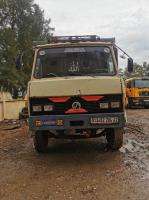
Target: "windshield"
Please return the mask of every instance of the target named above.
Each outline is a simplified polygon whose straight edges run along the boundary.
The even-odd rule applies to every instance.
[[[35,69],[34,74],[35,78],[50,77],[68,76],[75,75],[73,76],[98,75],[114,75],[115,73],[115,69],[112,56],[110,49],[111,48],[103,47],[68,47],[66,48],[58,48],[48,49],[48,48],[40,50],[38,52]]]
[[[149,88],[149,80],[135,80],[135,85],[134,83],[135,87],[136,88]]]

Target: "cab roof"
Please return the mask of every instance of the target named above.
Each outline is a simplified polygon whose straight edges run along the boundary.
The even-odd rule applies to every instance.
[[[100,38],[99,36],[93,35],[83,35],[81,36],[56,36],[50,37],[50,39],[42,41],[33,41],[33,48],[37,48],[54,47],[59,47],[76,46],[86,46],[105,45],[109,46],[115,43],[115,38]]]
[[[77,46],[75,47],[80,46],[98,46],[96,45],[105,46],[109,46],[114,45],[112,43],[108,42],[83,42],[75,43],[71,43],[67,42],[69,43],[61,43],[51,44],[39,45],[32,47],[35,48],[40,49],[40,48],[55,47],[66,47]]]

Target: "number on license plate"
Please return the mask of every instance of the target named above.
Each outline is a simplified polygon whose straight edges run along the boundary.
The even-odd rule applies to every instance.
[[[91,124],[117,124],[119,122],[119,118],[117,117],[94,117],[96,118],[91,118]]]

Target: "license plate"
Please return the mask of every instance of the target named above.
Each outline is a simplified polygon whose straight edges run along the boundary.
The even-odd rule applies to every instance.
[[[64,125],[64,121],[62,119],[58,119],[56,120],[46,120],[42,121],[41,125],[42,123],[42,126],[63,126]]]
[[[100,123],[100,125],[109,124],[115,124],[119,123],[119,118],[117,117],[94,117],[92,118],[91,118],[90,122],[92,123],[90,124],[97,125],[95,124],[99,125]]]

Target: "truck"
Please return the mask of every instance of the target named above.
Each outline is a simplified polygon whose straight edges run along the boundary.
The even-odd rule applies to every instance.
[[[126,106],[129,108],[136,107],[140,107],[140,106],[145,108],[149,108],[149,78],[145,77],[134,77],[125,80],[126,90]]]
[[[105,136],[108,149],[117,150],[123,145],[123,136],[126,119],[125,104],[125,91],[123,79],[118,75],[118,48],[115,43],[115,38],[101,38],[97,36],[84,35],[86,36],[54,36],[46,41],[34,41],[34,58],[31,78],[28,84],[28,98],[29,120],[29,128],[32,134],[34,143],[35,150],[40,153],[43,153],[47,151],[49,139],[53,138],[58,139],[75,139],[96,138],[101,136]],[[128,57],[128,71],[131,72],[133,67],[133,60]],[[22,64],[18,56],[16,64],[17,69],[21,68]]]

